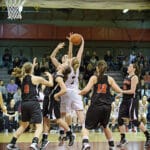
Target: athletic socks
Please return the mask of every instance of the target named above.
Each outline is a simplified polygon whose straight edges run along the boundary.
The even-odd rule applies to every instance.
[[[121,135],[121,140],[125,139],[125,134],[123,132]]]
[[[43,133],[42,140],[44,140],[48,138],[48,133]]]
[[[14,145],[16,144],[17,138],[15,137],[13,137],[10,143]]]

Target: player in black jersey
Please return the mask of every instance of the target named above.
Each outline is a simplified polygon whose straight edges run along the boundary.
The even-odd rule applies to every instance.
[[[145,147],[150,147],[150,135],[148,131],[145,127],[143,123],[138,120],[138,106],[139,102],[137,98],[137,94],[139,79],[138,80],[139,72],[138,65],[134,63],[128,66],[128,71],[127,69],[128,76],[124,79],[123,86],[123,98],[122,102],[120,106],[118,120],[119,129],[121,134],[121,138],[120,142],[117,146],[117,147],[121,147],[128,143],[125,137],[125,132],[124,119],[129,119],[133,124],[141,129],[141,131],[143,131],[146,137],[146,140]]]
[[[44,128],[42,140],[41,149],[43,149],[47,146],[48,142],[48,137],[49,125],[48,127],[49,120],[48,116],[54,109],[54,114],[56,118],[56,123],[58,124],[66,130],[66,134],[69,139],[69,146],[72,146],[74,142],[74,138],[71,131],[69,127],[65,121],[61,119],[60,106],[60,96],[62,96],[66,91],[66,87],[64,82],[67,78],[68,75],[71,71],[71,69],[68,64],[62,64],[56,69],[58,70],[54,75],[54,87],[51,91],[50,93],[50,97],[49,101],[50,105],[48,103],[46,107],[45,103],[43,108],[44,122]],[[48,106],[50,106],[50,110],[49,108]],[[48,102],[47,99],[46,101]]]
[[[11,142],[7,145],[7,149],[10,150],[14,150],[19,148],[16,146],[16,142],[19,137],[25,130],[28,126],[31,120],[36,126],[36,129],[34,134],[34,138],[32,139],[32,143],[30,146],[30,148],[34,150],[38,150],[38,141],[40,136],[42,132],[42,115],[40,107],[40,105],[37,100],[38,93],[37,92],[37,87],[40,83],[41,84],[48,86],[53,86],[53,79],[50,73],[46,72],[44,73],[48,76],[49,80],[50,81],[48,81],[41,77],[33,75],[32,73],[33,69],[33,64],[29,62],[26,62],[23,66],[21,70],[17,69],[14,70],[13,75],[20,77],[22,82],[21,85],[22,96],[21,111],[22,117],[22,121],[20,126],[14,134],[12,140],[11,138]]]
[[[79,95],[84,95],[90,91],[93,87],[93,94],[91,98],[91,104],[88,109],[86,115],[85,125],[83,141],[81,142],[83,143],[82,150],[88,150],[90,149],[89,138],[88,140],[89,131],[87,131],[91,129],[95,129],[100,125],[102,125],[104,129],[103,128],[106,137],[108,141],[109,145],[109,150],[113,150],[114,148],[114,141],[113,139],[111,130],[107,127],[110,117],[111,109],[111,105],[112,101],[111,99],[110,88],[112,87],[116,92],[121,93],[122,91],[116,83],[114,79],[112,77],[105,75],[104,74],[107,69],[107,64],[104,60],[100,60],[97,65],[96,70],[96,74],[92,76],[91,77],[88,83],[84,89],[80,91]]]

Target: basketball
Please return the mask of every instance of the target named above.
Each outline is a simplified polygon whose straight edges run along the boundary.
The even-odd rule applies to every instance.
[[[77,33],[75,33],[71,35],[70,39],[74,46],[75,45],[80,45],[82,40],[81,37],[81,35]]]

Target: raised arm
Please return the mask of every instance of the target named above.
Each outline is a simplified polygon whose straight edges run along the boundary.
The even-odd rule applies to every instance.
[[[81,60],[84,48],[84,40],[82,36],[81,37],[82,41],[81,45],[79,49],[76,57],[78,58],[80,64],[81,62]]]
[[[71,59],[73,56],[72,52],[73,48],[73,45],[70,38],[73,33],[70,33],[68,37],[65,37],[69,40],[69,44],[68,55],[68,59]]]
[[[59,43],[50,56],[50,58],[52,62],[56,68],[60,65],[60,63],[56,58],[56,54],[57,54],[59,50],[63,48],[65,44],[64,42],[60,43]]]
[[[48,81],[43,78],[44,77],[34,76],[33,81],[32,79],[33,84],[38,85],[40,84],[51,87],[53,86],[53,79],[52,75],[48,72],[46,72],[44,73],[48,76],[49,80]]]
[[[3,98],[1,92],[0,93],[0,107],[5,114],[7,111],[5,104],[4,106]]]
[[[37,63],[37,58],[35,56],[33,59],[32,72],[32,74],[34,74],[34,70],[35,66],[39,63]]]
[[[90,79],[88,83],[85,88],[80,91],[79,94],[80,95],[84,95],[88,93],[92,88],[97,81],[97,77],[93,75]]]

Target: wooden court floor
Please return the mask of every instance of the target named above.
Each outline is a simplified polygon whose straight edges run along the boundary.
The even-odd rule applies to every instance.
[[[47,147],[46,150],[81,150],[82,144],[82,138],[80,133],[76,134],[76,139],[74,145],[70,147],[67,144],[69,143],[65,142],[66,143],[62,146],[58,146],[58,133],[53,133],[49,135],[49,140],[50,142]],[[120,148],[116,148],[116,150],[150,150],[150,148],[144,149],[144,144],[145,139],[143,133],[139,132],[141,133],[127,133],[127,138],[129,142],[126,146],[127,147]],[[99,133],[92,132],[90,135],[91,150],[109,150],[107,142],[103,133]],[[30,143],[32,139],[33,135],[33,133],[24,133],[19,139],[17,144],[21,150],[29,150]],[[0,150],[6,150],[6,145],[10,140],[12,136],[12,134],[10,133],[8,134],[0,133]],[[116,134],[116,131],[113,135],[115,141],[115,145],[117,144],[120,138],[120,136],[118,132]],[[40,144],[39,145],[40,147]]]

